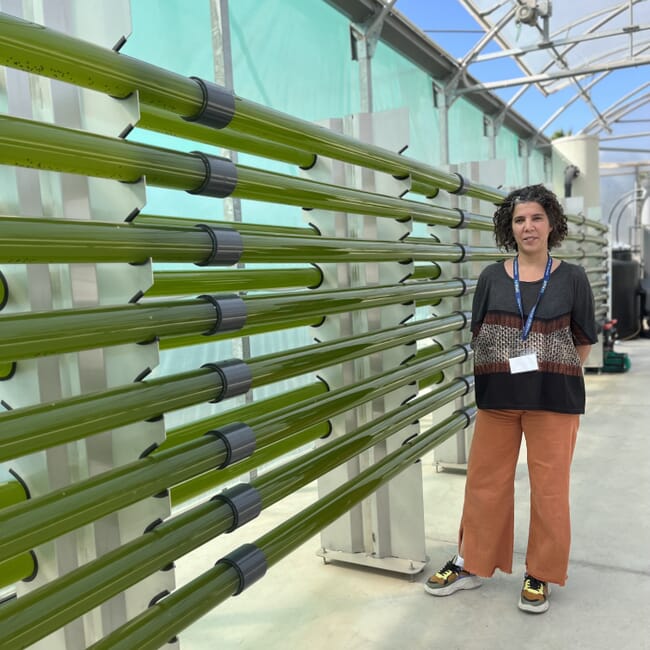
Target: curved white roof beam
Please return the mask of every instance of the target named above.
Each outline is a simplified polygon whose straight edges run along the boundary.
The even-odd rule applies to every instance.
[[[647,0],[629,0],[614,7],[607,7],[587,15],[581,17],[571,23],[564,24],[561,28],[551,35],[551,39],[560,34],[566,33],[567,31],[584,23],[590,21],[603,15],[607,16],[596,25],[589,29],[588,33],[606,24],[619,15],[624,12],[631,9],[634,5]]]
[[[611,111],[605,111],[605,114],[610,122],[615,122],[625,116],[650,102],[650,92],[640,97],[631,100],[627,103],[621,105],[617,108],[612,107]],[[601,129],[595,120],[586,127],[581,130],[578,134],[586,134],[590,131],[594,130],[594,134],[597,134]]]
[[[565,55],[578,44],[589,41],[616,36],[627,36],[631,31],[624,28],[602,32],[594,32],[599,28],[595,25],[593,30],[579,36],[572,37],[556,40],[552,39],[546,42],[534,44],[526,47],[512,48],[492,53],[476,56],[470,63],[477,63],[508,57],[519,57],[532,52],[537,52],[542,49],[553,49],[567,45],[571,46],[560,52],[556,52],[556,60]],[[633,33],[636,34],[642,31],[650,30],[650,25],[640,25],[634,27]],[[548,68],[557,61],[552,61],[544,67]]]
[[[611,73],[607,71],[601,74],[590,81],[585,88],[581,92],[577,92],[574,96],[557,109],[537,130],[533,137],[539,136],[566,110],[592,88],[604,78]],[[607,120],[605,116],[599,112],[597,113],[603,120]],[[600,123],[598,117],[593,123]]]
[[[483,48],[486,47],[493,38],[507,23],[511,21],[515,14],[517,8],[513,7],[490,29],[484,35],[465,55],[459,62],[457,70],[451,79],[445,85],[447,93],[452,100],[457,97],[457,87],[461,78],[467,71],[468,66],[472,63],[474,57],[478,55]]]
[[[589,34],[595,32],[617,15],[624,11],[626,6],[622,5],[612,12],[608,12],[607,18],[591,26],[586,33]],[[497,119],[502,120],[505,114],[530,87],[530,84],[521,88],[507,103],[504,109],[499,115]],[[564,56],[577,46],[578,42],[574,42],[566,47],[561,54]],[[545,74],[554,64],[554,60],[550,60],[540,71]],[[549,94],[542,86],[538,84],[538,88],[543,95],[548,96]],[[604,12],[601,11],[591,16],[596,17]],[[536,136],[541,133],[538,129]],[[579,92],[576,99],[580,97]],[[574,25],[567,26],[570,28]]]
[[[641,57],[631,61],[628,59],[613,61],[609,61],[604,63],[546,74],[538,74],[512,79],[493,82],[489,82],[466,87],[456,90],[457,94],[461,95],[479,91],[489,90],[549,81],[571,77],[579,77],[586,76],[600,72],[646,65],[650,65],[650,57]]]
[[[552,48],[555,54],[542,69],[542,73],[546,73],[555,65],[563,65],[568,68],[565,57],[572,50],[585,41],[616,36],[628,36],[649,29],[650,25],[633,25],[632,6],[646,0],[629,0],[614,7],[607,7],[564,25],[552,35],[550,42],[522,48],[505,48],[502,52],[474,56],[472,63],[478,63],[508,56],[513,57],[524,71],[529,71],[522,59],[528,52],[536,52],[541,48]],[[594,103],[588,90],[594,87],[593,81],[584,89],[575,75],[562,75],[566,83],[554,84],[556,88],[550,89],[543,85],[545,81],[553,84],[553,78],[543,77],[536,84],[542,95],[548,95],[571,83],[578,89],[577,94],[560,109],[553,114],[537,132],[534,137],[538,135],[569,106],[579,99],[583,99],[604,129],[610,130],[606,120]],[[523,82],[522,88],[518,90],[494,119],[496,124],[500,123],[507,112],[523,95],[533,83]],[[601,28],[626,11],[630,13],[630,27],[600,32]],[[578,26],[599,19],[599,20],[576,37],[569,37],[569,33]],[[482,17],[503,6],[503,1],[487,11],[478,14]],[[602,73],[596,81],[604,79],[612,70],[602,67]],[[460,1],[476,16],[477,12],[470,2]],[[554,41],[561,35],[566,37]],[[612,49],[609,54],[616,53]],[[559,52],[557,47],[563,47]]]
[[[606,67],[609,60],[603,61],[608,57],[612,57],[628,51],[628,46],[620,46],[601,53],[594,57],[585,60],[582,65],[584,66],[597,65],[601,60]],[[636,57],[650,50],[650,40],[639,44],[636,52],[630,57],[626,57],[622,59],[616,59],[615,61],[621,60],[630,62],[630,67],[635,67],[641,64],[636,62]],[[545,87],[549,94],[560,91],[567,86],[568,82],[553,83],[552,81]],[[548,90],[550,85],[554,85],[553,89]]]
[[[646,88],[650,86],[650,80],[640,85],[619,99],[608,107],[604,112],[606,115],[613,114],[618,108],[626,105],[632,101],[635,95],[637,95]],[[595,121],[583,127],[580,133],[585,133],[597,125]]]

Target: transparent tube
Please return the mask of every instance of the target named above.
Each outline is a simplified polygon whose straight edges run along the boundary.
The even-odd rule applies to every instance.
[[[19,647],[32,643],[177,558],[227,530],[233,523],[233,512],[219,500],[212,500],[161,524],[150,534],[146,534],[51,582],[0,610],[0,617],[4,638]],[[418,401],[387,415],[383,424],[379,421],[362,428],[346,439],[340,439],[291,462],[272,476],[267,476],[252,482],[263,498],[263,507],[267,507],[342,462],[383,439],[417,417],[467,391],[467,382],[456,380],[436,393],[423,396]]]
[[[11,165],[106,178],[127,182],[135,182],[145,175],[150,185],[191,192],[199,191],[206,181],[206,165],[200,156],[75,130],[10,116],[0,116],[0,163]],[[462,215],[456,210],[407,199],[383,195],[256,169],[235,164],[236,176],[232,196],[302,207],[349,212],[391,218],[411,218],[422,223],[456,226],[461,225]],[[492,228],[488,223],[478,222],[474,225],[470,222],[467,227]]]
[[[435,427],[428,430],[330,493],[254,542],[255,546],[261,550],[270,567],[306,541],[323,528],[409,466],[418,458],[468,424],[468,415],[462,412],[453,415]],[[239,576],[232,566],[220,563],[207,571],[93,645],[93,650],[129,650],[134,647],[153,650],[219,604],[235,593],[239,587]]]
[[[184,117],[192,117],[199,113],[203,104],[203,91],[194,80],[50,29],[2,14],[0,21],[0,63],[110,94],[116,97],[125,97],[137,90],[141,102]],[[499,202],[506,194],[501,190],[470,183],[464,186],[463,179],[454,173],[435,168],[373,145],[369,145],[236,96],[235,111],[229,129],[267,140],[385,172],[400,177],[411,176],[417,189],[425,194],[434,194],[438,188],[453,192],[462,190],[469,196],[493,202]],[[84,67],[77,63],[84,60]]]
[[[159,416],[164,413],[195,404],[220,399],[224,386],[219,374],[210,368],[201,369],[149,381],[143,381],[101,392],[13,410],[0,414],[0,461],[15,458],[133,422]],[[432,325],[431,318],[414,324],[378,330],[369,335],[364,334],[255,358],[247,363],[252,375],[252,387],[260,386],[348,360],[383,350],[430,335]]]

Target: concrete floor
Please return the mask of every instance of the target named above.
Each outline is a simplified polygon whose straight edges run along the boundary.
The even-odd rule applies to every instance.
[[[272,568],[265,577],[238,596],[226,601],[180,634],[181,650],[222,650],[264,648],[270,650],[381,650],[439,648],[470,650],[507,650],[524,646],[552,650],[650,650],[650,434],[647,417],[650,401],[650,339],[618,343],[616,350],[629,353],[633,366],[626,374],[587,374],[588,413],[583,417],[573,466],[572,483],[573,542],[567,587],[554,589],[548,613],[535,616],[516,609],[523,574],[528,512],[526,463],[520,463],[516,477],[517,505],[514,574],[497,574],[477,590],[460,592],[448,598],[432,598],[422,590],[427,576],[439,568],[454,552],[464,485],[464,474],[434,471],[433,456],[423,458],[427,553],[431,560],[423,572],[411,578],[381,571],[340,564],[325,564],[315,554],[320,545],[318,535]],[[239,545],[253,540],[318,498],[314,483],[270,509],[239,530],[219,538],[177,562],[177,584],[182,585]]]

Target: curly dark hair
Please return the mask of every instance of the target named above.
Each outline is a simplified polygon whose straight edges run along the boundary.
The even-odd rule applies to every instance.
[[[512,191],[497,208],[493,216],[494,228],[494,234],[497,246],[501,247],[508,251],[517,251],[517,246],[512,229],[512,218],[515,205],[522,202],[536,202],[544,208],[552,228],[548,240],[548,246],[549,250],[560,245],[568,232],[566,215],[555,194],[541,184],[536,184]]]

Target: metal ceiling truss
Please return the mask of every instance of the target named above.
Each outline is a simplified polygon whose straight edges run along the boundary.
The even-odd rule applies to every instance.
[[[449,104],[460,95],[458,88],[460,80],[464,77],[468,67],[473,62],[480,51],[492,41],[506,24],[511,21],[515,14],[515,8],[512,8],[503,18],[485,33],[479,41],[463,58],[459,63],[458,69],[449,82],[445,86],[446,93],[449,99]]]
[[[497,126],[501,123],[505,114],[533,84],[545,96],[563,89],[570,82],[577,90],[576,94],[553,114],[538,130],[533,139],[537,137],[570,106],[581,98],[596,118],[589,127],[600,126],[599,130],[611,132],[610,122],[592,99],[590,91],[612,71],[650,64],[650,56],[640,56],[650,48],[650,41],[635,42],[635,37],[650,29],[650,24],[634,25],[633,6],[645,0],[632,0],[599,10],[563,25],[549,37],[550,2],[535,0],[503,0],[480,12],[472,0],[459,0],[486,30],[486,35],[460,61],[462,71],[466,73],[468,66],[510,57],[525,72],[527,76],[459,87],[460,69],[447,90],[452,99],[468,94],[521,86],[494,121]],[[566,56],[575,48],[586,42],[615,37],[629,39],[629,45],[599,51],[597,56],[581,60],[581,65],[571,66]],[[538,28],[542,39],[537,43],[517,48],[510,47],[506,38],[501,35],[503,28],[513,21]],[[535,54],[543,50],[549,52],[550,60],[536,73],[525,62],[526,54]],[[601,30],[624,12],[629,12],[629,21],[625,26],[605,31]],[[496,53],[479,54],[491,40],[498,43],[502,49]],[[510,7],[503,17],[493,24],[485,18],[506,7]],[[570,32],[586,25],[590,25],[578,35],[570,36]],[[584,79],[598,74],[584,86]],[[538,23],[540,17],[545,22],[542,29]],[[626,54],[616,59],[610,57]]]
[[[447,107],[462,96],[481,108],[497,130],[506,123],[529,145],[548,138],[543,132],[570,107],[580,100],[591,110],[594,119],[577,134],[611,134],[601,139],[617,140],[618,135],[611,130],[613,126],[642,119],[623,119],[627,116],[638,117],[642,109],[650,105],[650,93],[641,93],[649,84],[643,84],[604,110],[594,98],[594,89],[618,70],[650,65],[650,24],[647,0],[628,0],[616,2],[593,0],[594,11],[579,17],[580,3],[567,4],[556,0],[556,16],[550,0],[497,0],[489,5],[487,0],[458,0],[484,30],[483,36],[460,60],[449,56],[392,8],[400,9],[398,0],[326,0],[351,18],[354,39],[360,42],[359,54],[370,59],[379,36],[443,83]],[[532,126],[512,108],[532,85],[545,97],[565,89],[570,83],[576,90],[539,128]],[[515,62],[525,76],[481,83],[469,70],[473,64],[487,63],[506,58]],[[539,32],[539,40],[532,44],[530,31],[521,47],[515,47],[521,30],[527,27]],[[506,101],[493,91],[514,87],[517,91]],[[496,44],[503,51],[486,53],[487,44]],[[551,18],[562,24],[551,32]],[[642,139],[650,134],[640,133]]]
[[[605,19],[593,25],[587,30],[586,34],[591,35],[627,8],[628,5],[623,4],[613,10],[605,12],[596,12],[587,17],[566,26],[563,30],[559,30],[553,37],[564,33],[578,24],[591,19],[596,18],[604,13],[608,14]],[[545,129],[554,121],[570,106],[584,95],[580,90],[574,97],[562,106],[548,119],[544,123],[537,131],[533,139],[534,140],[540,137]],[[506,105],[498,119],[502,120],[507,111],[511,109],[517,101],[530,87],[530,85],[524,85],[506,104]],[[582,41],[575,40],[563,50],[561,54],[564,57]],[[590,82],[586,90],[590,89],[599,81],[605,78],[610,72],[605,72]],[[543,95],[548,96],[549,94],[542,84],[537,84],[537,88]],[[553,59],[542,68],[542,72],[547,72],[553,65]],[[635,0],[636,3],[641,0]]]
[[[634,97],[646,88],[650,86],[650,82],[645,82],[633,90],[617,100],[604,111],[610,121],[620,121],[621,118],[637,109],[647,103],[650,96],[650,92],[640,97]],[[583,128],[580,133],[589,133],[597,129],[598,123],[594,120]]]
[[[630,60],[613,61],[596,65],[586,66],[570,70],[565,70],[554,73],[546,74],[538,74],[527,77],[523,77],[480,84],[458,89],[457,94],[462,95],[479,91],[487,91],[515,86],[524,85],[528,85],[540,82],[573,77],[578,78],[591,75],[600,72],[609,71],[626,68],[643,66],[650,64],[650,57],[643,57],[635,59],[632,63]]]
[[[520,48],[510,49],[478,56],[474,58],[473,62],[478,63],[508,57],[518,57],[531,52],[536,52],[540,50],[568,45],[574,45],[588,41],[615,36],[627,36],[630,30],[620,29],[605,32],[591,33],[587,33],[576,37],[545,41],[534,45]],[[650,25],[645,25],[641,26],[635,26],[634,33],[645,31],[650,29]]]

